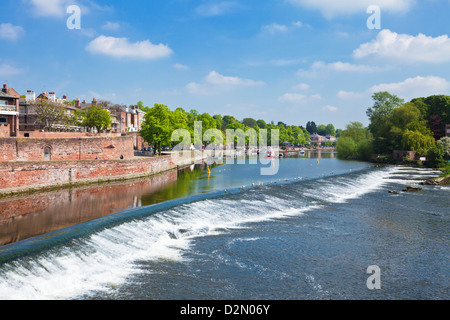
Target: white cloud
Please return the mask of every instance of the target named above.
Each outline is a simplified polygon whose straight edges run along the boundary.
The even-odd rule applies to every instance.
[[[236,7],[236,3],[231,1],[222,1],[224,2],[220,2],[211,4],[205,4],[201,5],[196,8],[196,12],[201,16],[209,17],[210,16],[216,16],[226,14],[232,11],[233,8]]]
[[[272,34],[281,33],[285,33],[292,30],[296,28],[301,28],[303,25],[302,21],[299,21],[291,23],[291,25],[286,25],[275,23],[270,24],[262,27],[262,31],[266,33]]]
[[[262,29],[263,31],[268,33],[273,34],[281,32],[281,33],[289,31],[288,30],[288,26],[284,25],[282,25],[275,23],[271,23],[273,24],[263,26]]]
[[[329,63],[327,64],[323,62],[314,62],[311,68],[314,69],[324,69],[332,71],[343,72],[357,72],[366,73],[375,72],[383,70],[383,68],[358,64],[354,64],[345,62],[337,61],[339,62]]]
[[[260,81],[256,81],[248,79],[239,78],[239,77],[224,76],[215,71],[211,71],[205,78],[206,83],[222,85],[243,86],[254,86],[263,85],[264,83]]]
[[[285,102],[289,103],[302,104],[307,102],[307,96],[302,94],[294,93],[285,93],[285,94],[279,97],[278,100],[280,102]]]
[[[407,100],[417,97],[424,97],[436,94],[447,94],[450,89],[450,82],[443,78],[435,76],[428,76],[424,77],[418,76],[414,78],[409,78],[401,82],[395,83],[388,83],[376,85],[367,90],[372,93],[383,91],[387,91],[391,93],[399,96]]]
[[[390,69],[387,67],[381,67],[373,66],[358,64],[354,64],[340,61],[331,63],[327,63],[320,61],[315,61],[311,66],[309,70],[300,69],[298,72],[298,75],[303,76],[316,76],[328,72],[349,72],[368,73],[384,71]]]
[[[424,62],[437,63],[450,61],[450,40],[447,34],[435,38],[421,34],[414,36],[406,34],[399,34],[386,29],[379,32],[376,39],[370,42],[361,45],[358,49],[354,50],[353,54],[355,58],[363,58],[373,56],[385,59],[391,59],[400,62]]]
[[[281,96],[278,97],[278,101],[280,102],[292,104],[303,104],[314,101],[321,100],[322,98],[319,94],[315,94],[309,97],[307,95],[296,93],[286,93]]]
[[[24,0],[28,3],[33,14],[40,17],[48,17],[63,18],[67,16],[67,8],[72,5],[76,5],[79,6],[83,15],[95,11],[112,12],[113,10],[111,6],[103,5],[99,5],[94,2],[95,1],[87,0],[80,1],[76,0]]]
[[[189,67],[185,65],[177,63],[172,66],[176,69],[182,70],[186,70],[190,68]]]
[[[101,28],[104,30],[112,31],[116,31],[116,30],[120,29],[120,24],[116,22],[111,22],[109,21],[105,23]]]
[[[33,11],[35,15],[46,17],[61,17],[66,14],[66,10],[69,5],[74,4],[73,1],[67,0],[30,0],[30,3],[33,7]]]
[[[296,90],[303,90],[301,91],[308,90],[310,87],[310,85],[305,83],[301,83],[297,85],[293,88]]]
[[[337,93],[338,98],[347,100],[364,98],[365,99],[370,98],[374,93],[379,92],[386,91],[392,94],[394,94],[402,98],[406,101],[419,97],[425,97],[437,94],[448,94],[450,87],[450,81],[440,77],[434,76],[418,76],[416,77],[408,78],[400,82],[378,84],[371,87],[364,91],[360,92],[344,91],[342,90]]]
[[[261,81],[255,81],[253,80],[230,76],[224,76],[213,70],[203,79],[203,83],[190,82],[186,87],[189,93],[209,95],[214,94],[220,91],[224,90],[228,90],[233,88],[246,87],[259,86],[263,86],[265,83]]]
[[[375,2],[372,0],[342,0],[338,1],[334,0],[289,0],[287,1],[295,5],[311,9],[318,10],[327,18],[331,18],[342,15],[354,14],[359,12],[366,13],[367,8],[371,5],[377,4],[376,5],[380,6],[381,10],[389,12],[406,12],[414,4],[415,0],[379,0]]]
[[[14,67],[8,64],[0,64],[0,75],[3,76],[11,76],[18,75],[24,73],[24,70],[19,68]]]
[[[269,66],[282,67],[289,66],[303,62],[303,59],[272,59],[274,60],[264,61],[250,61],[246,63],[248,65],[254,67]]]
[[[127,38],[117,38],[102,35],[91,41],[87,46],[86,50],[94,54],[98,54],[110,56],[116,58],[132,58],[150,60],[162,58],[169,56],[174,52],[166,45],[161,44],[155,45],[148,40],[132,43],[131,44]]]
[[[337,95],[338,97],[338,98],[346,100],[357,99],[362,97],[365,95],[362,93],[349,91],[345,91],[341,90],[342,91],[339,91]]]
[[[334,106],[328,105],[326,106],[321,109],[322,111],[335,112],[339,109],[338,108]]]
[[[24,29],[23,28],[19,26],[15,26],[9,23],[3,23],[1,24],[0,25],[0,39],[11,40],[16,40],[24,33]]]

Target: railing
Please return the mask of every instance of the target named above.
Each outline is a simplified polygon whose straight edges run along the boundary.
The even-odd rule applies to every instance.
[[[0,105],[0,111],[16,112],[16,106],[4,105]]]

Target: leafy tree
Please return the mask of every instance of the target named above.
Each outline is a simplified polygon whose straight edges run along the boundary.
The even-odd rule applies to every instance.
[[[64,106],[53,102],[46,99],[36,99],[34,102],[30,103],[29,108],[35,112],[37,116],[37,121],[45,126],[49,131],[53,130],[55,125],[59,123],[63,124],[67,123],[66,120],[66,114]]]
[[[257,126],[257,121],[255,119],[251,118],[244,118],[242,122],[244,125],[250,128],[255,128],[256,124]]]
[[[384,91],[385,92],[378,92],[373,94],[372,98],[374,101],[374,106],[367,109],[366,113],[370,120],[374,120],[386,115],[390,113],[394,108],[398,107],[404,103],[404,100],[400,98],[395,95],[393,95],[388,92]]]
[[[428,166],[437,168],[438,167],[442,166],[445,164],[443,160],[445,152],[442,144],[437,144],[428,150],[426,155]]]
[[[258,127],[261,129],[266,129],[267,127],[267,125],[265,121],[263,120],[257,120],[256,122]]]
[[[428,135],[424,135],[418,131],[411,131],[407,129],[403,134],[402,141],[403,150],[412,150],[417,152],[418,154],[423,155],[427,152],[427,150],[434,146],[435,142],[433,137]]]
[[[101,105],[91,105],[82,112],[83,122],[82,121],[83,126],[90,128],[96,128],[97,132],[101,132],[110,128],[110,126],[112,123],[111,116],[109,110],[103,109]]]
[[[213,118],[215,119],[216,123],[216,129],[221,130],[222,128],[222,116],[218,114],[216,115],[214,115]]]
[[[310,121],[312,122],[308,122],[306,126],[306,129],[311,135],[318,132],[317,127],[315,123],[316,122]]]
[[[317,134],[323,136],[325,136],[327,134],[326,127],[326,126],[322,124],[323,125],[319,125],[317,128]]]
[[[336,131],[334,125],[332,124],[328,124],[326,127],[326,131],[325,129],[326,135],[336,136],[334,135],[336,135]]]
[[[427,124],[433,133],[435,140],[439,140],[444,135],[445,129],[445,124],[450,123],[450,96],[442,95],[435,95],[424,98],[417,98],[410,101],[414,104],[421,110],[422,120],[427,121]]]
[[[392,141],[392,136],[388,133],[396,133],[397,130],[390,130],[391,125],[388,123],[389,117],[393,110],[403,104],[404,100],[387,92],[376,92],[372,97],[374,104],[373,106],[367,109],[366,113],[370,121],[369,129],[374,138],[374,144],[375,150],[379,153],[383,153],[386,149],[390,149],[390,153],[393,147],[389,145]]]
[[[159,155],[161,155],[161,145],[169,145],[171,142],[171,138],[173,130],[173,127],[171,123],[171,117],[169,108],[165,105],[159,104],[155,104],[145,115],[144,119],[140,133],[144,140],[155,147],[155,150],[157,150]]]
[[[444,158],[446,159],[450,159],[450,137],[442,137],[437,143],[441,145],[442,145],[444,152]]]
[[[344,159],[352,159],[369,160],[373,152],[373,148],[372,144],[373,140],[372,136],[367,128],[364,127],[362,123],[358,122],[351,122],[341,134],[341,136],[337,145],[337,149],[339,158]]]

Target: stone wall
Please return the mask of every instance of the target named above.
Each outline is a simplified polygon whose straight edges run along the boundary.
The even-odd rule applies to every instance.
[[[134,156],[134,143],[135,137],[102,137],[66,138],[0,138],[0,162],[5,161],[44,161],[49,160],[56,161],[79,160],[92,160],[96,159],[103,160],[107,160],[120,159],[122,155],[124,159],[132,159]]]
[[[169,156],[149,158],[139,158],[128,160],[96,160],[74,161],[56,161],[16,162],[0,162],[0,192],[5,193],[22,191],[73,184],[91,182],[102,180],[131,179],[131,178],[147,176],[177,168],[177,162]]]

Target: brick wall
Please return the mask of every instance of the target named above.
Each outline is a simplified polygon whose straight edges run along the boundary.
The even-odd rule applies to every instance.
[[[24,191],[32,188],[36,189],[55,186],[60,186],[75,183],[95,182],[100,179],[104,180],[126,178],[132,178],[155,174],[177,168],[176,162],[169,156],[152,158],[139,158],[131,160],[110,160],[60,161],[38,162],[0,162],[0,192],[7,192]]]
[[[50,160],[55,161],[80,160],[92,160],[96,159],[103,160],[107,160],[120,159],[121,155],[125,159],[132,159],[134,156],[134,137],[97,137],[48,139],[42,138],[4,138],[0,139],[0,161],[43,161],[47,160],[44,154],[45,149],[49,150]]]
[[[30,131],[24,130],[19,131],[19,137],[25,137],[25,134],[27,134],[27,137],[34,138],[63,138],[96,137],[119,137],[122,135],[119,133],[99,133],[95,134],[87,132],[51,132],[36,130]]]
[[[115,212],[121,211],[136,205],[136,201],[141,195],[152,194],[164,186],[177,180],[177,170],[172,170],[165,173],[156,175],[149,178],[135,181],[111,183],[106,186],[96,184],[89,186],[34,194],[25,196],[0,199],[0,246],[43,234],[105,216]],[[85,210],[87,205],[90,210]],[[16,230],[21,230],[20,234]]]
[[[1,123],[0,124],[0,137],[10,137],[11,135],[11,130],[9,124]],[[1,148],[0,151],[1,153]]]

